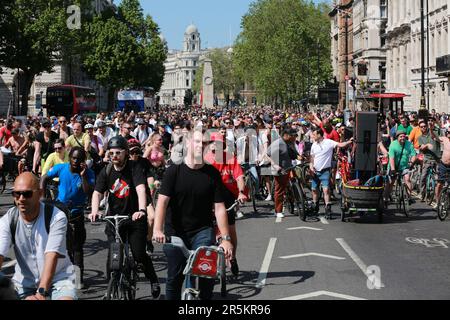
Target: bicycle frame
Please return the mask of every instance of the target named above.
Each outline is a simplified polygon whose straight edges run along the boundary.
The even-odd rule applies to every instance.
[[[194,288],[186,288],[182,296],[182,300],[198,300],[200,296],[200,292],[198,278],[215,279],[219,279],[224,284],[226,272],[225,269],[225,256],[223,250],[216,246],[202,246],[194,250],[189,250],[182,239],[178,237],[173,236],[166,240],[166,244],[167,244],[180,249],[185,257],[187,258],[187,263],[183,273],[187,277],[195,277],[194,282]],[[222,285],[222,291],[227,288]],[[221,292],[223,297],[225,292]]]

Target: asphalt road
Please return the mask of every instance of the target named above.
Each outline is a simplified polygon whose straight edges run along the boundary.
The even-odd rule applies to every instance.
[[[379,224],[375,216],[368,216],[345,223],[340,221],[340,208],[336,203],[333,207],[334,220],[312,219],[304,223],[296,216],[287,214],[284,219],[276,219],[273,215],[273,202],[259,202],[259,213],[254,213],[250,205],[243,207],[244,217],[237,221],[239,239],[238,260],[241,271],[238,277],[228,276],[228,299],[234,300],[313,299],[366,299],[373,300],[386,299],[391,300],[414,299],[450,299],[450,221],[441,222],[436,217],[436,213],[420,201],[412,206],[411,216],[407,218],[390,209],[385,213],[384,222]],[[87,224],[88,237],[85,247],[85,283],[87,287],[79,292],[80,299],[93,300],[102,299],[107,286],[104,271],[107,249],[104,232],[104,223]],[[152,258],[162,286],[162,299],[164,299],[165,283],[167,272],[165,256],[158,244]],[[142,277],[137,295],[138,299],[151,299],[149,282]],[[10,195],[0,195],[0,215],[4,214],[13,201]],[[9,275],[14,271],[11,266],[1,271]],[[215,286],[215,299],[220,299],[219,286]],[[6,262],[12,266],[13,254]]]

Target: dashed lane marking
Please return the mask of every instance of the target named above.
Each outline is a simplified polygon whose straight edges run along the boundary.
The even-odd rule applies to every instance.
[[[329,223],[325,217],[320,217],[321,224],[322,223],[326,225],[330,224]]]
[[[288,259],[299,258],[303,257],[316,256],[320,257],[333,259],[338,260],[344,260],[347,258],[341,257],[317,253],[312,252],[310,253],[298,254],[294,255],[284,256],[279,257],[279,258],[284,259]]]
[[[323,231],[323,229],[310,227],[292,227],[294,228],[289,228],[286,230],[308,230],[319,231]]]
[[[260,289],[264,287],[265,285],[267,276],[274,251],[277,238],[271,238],[262,264],[257,282],[256,287]]]
[[[353,296],[327,291],[318,291],[314,292],[285,298],[279,299],[277,300],[300,300],[322,296],[326,296],[343,299],[348,300],[366,300],[366,299]]]

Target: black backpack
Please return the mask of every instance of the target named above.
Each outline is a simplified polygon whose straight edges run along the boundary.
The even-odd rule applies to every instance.
[[[15,235],[17,227],[19,216],[19,210],[15,207],[9,210],[13,210],[13,214],[10,225],[10,229],[12,238],[12,243],[15,247]],[[50,231],[50,222],[53,215],[53,213],[55,206],[49,203],[45,202],[44,205],[45,205],[45,209],[44,213],[45,217],[45,227],[48,234]]]

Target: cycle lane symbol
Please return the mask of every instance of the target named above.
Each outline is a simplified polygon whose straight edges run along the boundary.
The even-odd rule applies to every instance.
[[[450,241],[446,239],[435,238],[431,239],[419,238],[411,237],[407,237],[405,240],[410,243],[419,245],[423,245],[428,248],[442,248],[449,249],[448,245],[450,244]]]

